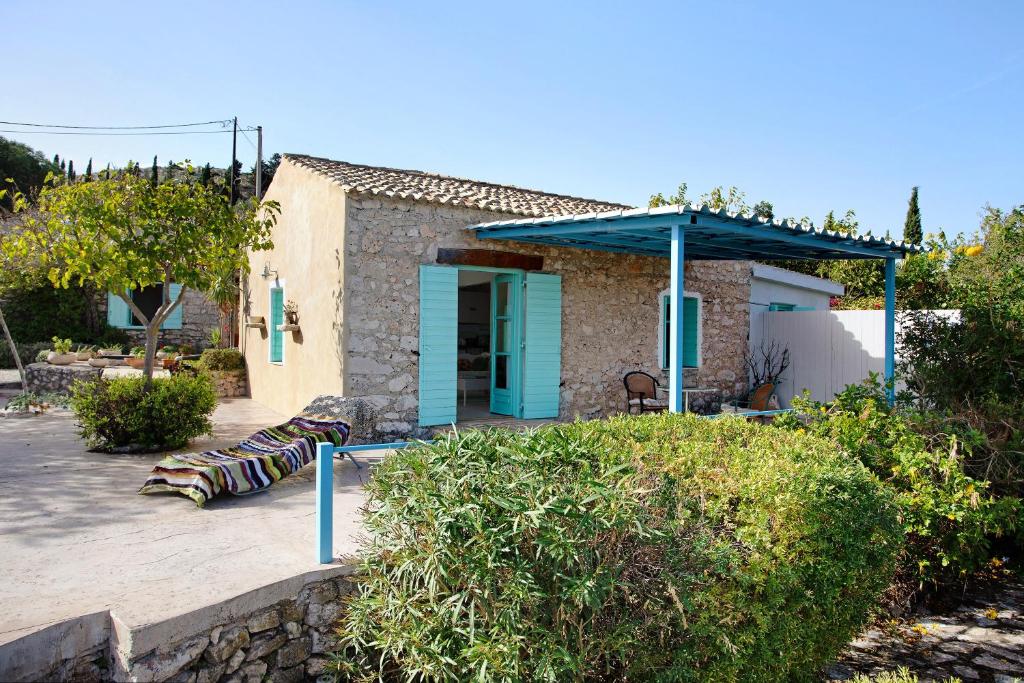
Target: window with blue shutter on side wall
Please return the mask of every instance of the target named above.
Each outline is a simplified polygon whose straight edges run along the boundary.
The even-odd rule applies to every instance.
[[[284,333],[277,328],[284,323],[284,317],[283,313],[284,303],[284,290],[281,288],[274,288],[270,290],[270,355],[269,360],[273,363],[283,363],[283,351]]]
[[[140,321],[136,320],[131,310],[123,299],[115,294],[108,292],[107,297],[107,324],[112,327],[124,329],[143,329]],[[148,315],[152,315],[162,302],[162,284],[128,292],[134,303],[138,306]],[[184,304],[180,303],[171,313],[162,325],[160,329],[181,329],[183,324]],[[169,294],[171,301],[177,300],[181,293],[181,284],[171,284]]]
[[[699,367],[700,363],[699,351],[702,309],[700,300],[696,297],[684,297],[684,318],[683,322],[684,346],[683,367],[692,368]],[[661,298],[661,318],[662,322],[660,346],[662,369],[668,369],[670,361],[671,308],[671,300],[669,295],[663,294]]]

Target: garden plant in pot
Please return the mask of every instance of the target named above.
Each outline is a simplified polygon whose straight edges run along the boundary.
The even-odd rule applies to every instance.
[[[76,360],[81,362],[88,361],[94,357],[95,353],[95,347],[88,345],[79,345],[76,351]]]
[[[156,357],[162,360],[175,357],[177,355],[178,351],[177,347],[173,345],[165,345],[157,352]]]
[[[145,366],[145,360],[146,350],[144,346],[134,346],[130,353],[130,357],[126,361],[129,366],[136,369],[143,369]]]
[[[77,359],[77,354],[71,352],[72,343],[71,339],[62,339],[55,336],[52,338],[53,346],[53,350],[47,355],[47,362],[54,365],[69,365]]]
[[[124,350],[119,346],[110,346],[108,347],[103,347],[98,350],[98,356],[120,356]]]

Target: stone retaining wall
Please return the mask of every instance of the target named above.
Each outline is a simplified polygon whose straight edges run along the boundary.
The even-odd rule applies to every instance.
[[[174,683],[292,683],[315,678],[324,673],[328,652],[338,644],[333,629],[342,612],[342,598],[353,589],[348,577],[337,577],[308,585],[293,599],[285,599],[272,606],[160,647],[144,656],[127,662],[115,661],[113,680],[154,681],[170,681]]]
[[[213,381],[217,395],[222,398],[243,397],[248,395],[248,389],[247,374],[245,370],[226,371],[210,370],[208,373]]]
[[[338,641],[333,628],[344,612],[343,598],[353,590],[351,566],[336,567],[322,572],[299,576],[160,622],[128,627],[114,614],[103,612],[61,622],[14,641],[0,645],[0,681],[74,681],[78,683],[136,682],[141,683],[295,683],[321,676]]]
[[[102,373],[102,369],[84,365],[53,365],[45,363],[32,363],[25,368],[27,382],[29,391],[34,393],[53,392],[68,392],[75,381],[97,379]]]

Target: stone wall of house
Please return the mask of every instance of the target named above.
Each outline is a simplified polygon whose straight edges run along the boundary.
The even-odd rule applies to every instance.
[[[562,378],[560,418],[595,417],[623,411],[625,403],[622,375],[635,368],[658,374],[659,294],[669,286],[668,259],[475,239],[465,226],[509,217],[491,212],[412,201],[348,195],[345,222],[345,395],[365,397],[379,407],[382,431],[394,433],[416,432],[417,414],[419,308],[418,291],[419,265],[435,263],[439,248],[481,248],[544,256],[544,270],[562,275]],[[743,359],[748,347],[750,267],[749,262],[687,262],[686,290],[703,295],[703,367],[687,376],[690,383],[718,389],[729,396],[746,391],[746,376]]]
[[[189,344],[197,349],[209,346],[209,338],[212,329],[220,329],[220,314],[218,306],[201,292],[194,290],[186,289],[182,303],[182,328],[176,329],[162,330],[160,340],[160,345],[171,344],[176,345]],[[141,330],[124,330],[133,344],[141,345],[145,343],[145,332]],[[105,296],[101,296],[98,305],[100,320],[106,320],[107,301]]]

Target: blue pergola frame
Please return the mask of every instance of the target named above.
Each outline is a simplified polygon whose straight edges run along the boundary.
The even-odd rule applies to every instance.
[[[670,258],[670,293],[672,302],[682,301],[685,288],[685,260],[747,260],[758,261],[805,260],[885,259],[885,379],[890,403],[894,400],[895,310],[895,261],[910,253],[924,251],[921,247],[887,239],[814,229],[792,221],[769,221],[750,215],[736,214],[699,205],[673,205],[648,209],[621,210],[580,215],[543,217],[493,222],[469,226],[478,239],[510,240],[528,243]],[[682,351],[683,307],[674,305],[670,333],[669,411],[680,412],[684,409]]]

